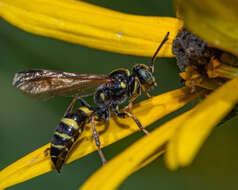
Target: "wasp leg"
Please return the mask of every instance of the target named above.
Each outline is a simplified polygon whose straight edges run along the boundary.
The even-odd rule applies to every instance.
[[[95,140],[96,146],[97,146],[99,155],[101,159],[103,165],[106,164],[107,161],[102,151],[100,146],[101,146],[100,140],[99,139],[98,132],[97,132],[95,127],[94,116],[93,116],[91,120],[91,121],[93,136]]]
[[[48,154],[50,150],[49,146],[48,148],[46,148],[45,152],[44,150],[44,155],[45,157],[49,155]]]
[[[77,102],[77,98],[74,98],[71,103],[66,110],[63,117],[65,117],[67,114],[71,112],[75,103]]]
[[[141,92],[140,87],[139,89],[134,96],[131,96],[133,97],[129,100],[129,104],[124,108],[126,111],[130,111],[132,109],[133,103],[134,100],[141,95]],[[141,86],[139,79],[136,77],[135,78],[136,83],[137,81],[138,86]]]
[[[74,98],[71,103],[66,110],[64,114],[64,117],[69,113],[72,111],[74,106],[77,101],[83,106],[88,107],[86,108],[92,109],[92,108],[86,101],[79,97],[75,98]]]
[[[149,133],[142,125],[139,121],[138,119],[137,119],[131,114],[127,112],[119,112],[118,109],[114,108],[116,109],[113,109],[114,112],[118,117],[123,118],[129,117],[132,118],[140,129],[142,131],[147,135],[149,134]]]
[[[78,96],[77,100],[81,105],[90,109],[92,109],[92,106],[91,106],[83,99],[79,97]]]
[[[130,111],[131,110],[133,106],[133,102],[136,98],[140,96],[140,94],[137,94],[131,98],[128,105],[123,109],[126,111]]]
[[[142,89],[145,94],[146,94],[148,98],[151,98],[153,96],[149,94],[148,90],[144,87],[142,85]]]

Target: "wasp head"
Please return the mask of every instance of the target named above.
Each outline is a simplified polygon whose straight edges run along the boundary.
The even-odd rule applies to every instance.
[[[146,65],[142,64],[138,64],[134,66],[132,70],[133,75],[137,77],[138,78],[141,85],[147,89],[156,87],[157,85],[155,81],[155,79],[153,75],[152,69]]]

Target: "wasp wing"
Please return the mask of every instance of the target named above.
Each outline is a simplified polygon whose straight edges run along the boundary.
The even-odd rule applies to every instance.
[[[13,80],[12,84],[21,90],[25,94],[31,97],[43,99],[48,99],[55,96],[87,96],[91,95],[100,84],[105,83],[111,81],[108,75],[102,74],[81,74],[66,72],[60,72],[48,70],[27,70],[29,71],[24,71],[16,73]]]

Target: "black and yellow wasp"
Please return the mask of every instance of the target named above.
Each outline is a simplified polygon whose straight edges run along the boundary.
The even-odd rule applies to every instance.
[[[46,70],[29,70],[16,73],[13,80],[13,85],[20,89],[24,93],[29,96],[39,98],[45,99],[57,96],[73,96],[75,97],[67,109],[62,120],[56,129],[51,142],[50,153],[51,159],[59,173],[60,171],[74,142],[75,142],[84,129],[85,124],[91,122],[93,134],[103,165],[106,161],[106,160],[101,150],[99,137],[95,127],[94,120],[100,120],[107,121],[112,113],[119,117],[124,118],[129,117],[133,119],[141,130],[146,134],[148,134],[148,132],[133,115],[128,112],[132,106],[132,102],[141,94],[141,90],[145,92],[148,97],[151,97],[147,90],[156,86],[155,79],[153,75],[156,56],[163,45],[168,39],[169,32],[167,34],[159,46],[152,58],[152,64],[149,66],[142,64],[134,65],[131,72],[127,69],[122,68],[114,70],[108,74],[81,74],[65,72],[61,72]],[[91,106],[81,97],[93,95],[96,106],[94,107]],[[129,97],[130,99],[129,103],[124,111],[120,112],[118,106],[127,100]],[[81,105],[78,109],[73,109],[74,105],[78,101]]]

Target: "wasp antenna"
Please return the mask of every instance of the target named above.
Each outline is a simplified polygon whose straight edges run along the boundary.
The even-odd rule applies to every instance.
[[[152,58],[152,62],[150,67],[151,69],[152,74],[154,71],[154,64],[156,60],[156,57],[161,48],[168,39],[169,33],[168,31],[166,35],[164,38],[157,49]]]

